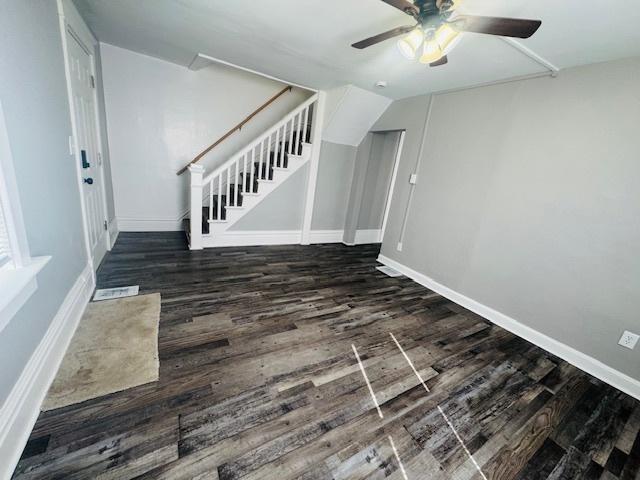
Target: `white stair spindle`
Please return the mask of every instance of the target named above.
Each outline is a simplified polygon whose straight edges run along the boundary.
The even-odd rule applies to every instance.
[[[306,134],[308,126],[308,124],[309,106],[306,106],[304,110],[304,118],[302,136],[302,141],[306,143]]]
[[[262,171],[263,160],[264,154],[265,140],[263,140],[260,145],[259,159],[258,174],[258,180],[262,179],[263,178]]]
[[[247,188],[247,190],[254,194],[254,182],[255,160],[255,148],[256,147],[252,148],[251,157],[249,176],[250,183],[249,184],[250,188]]]
[[[231,181],[230,177],[231,173],[231,166],[226,169],[227,175],[226,182],[226,199],[225,206],[227,207],[231,206],[230,189]]]
[[[289,140],[288,145],[288,153],[290,154],[294,152],[293,147],[293,137],[295,125],[295,116],[292,116],[290,124]]]
[[[214,206],[213,201],[214,191],[213,193],[214,185],[213,178],[209,183],[209,205],[208,220],[211,221],[213,220],[213,210]]]
[[[218,202],[217,206],[218,210],[218,214],[217,217],[218,221],[222,220],[222,175],[221,173],[218,177]]]
[[[238,189],[239,171],[239,166],[237,162],[236,161],[235,168],[235,183],[234,188],[235,200],[234,205],[238,207],[238,198],[239,192],[238,194],[239,187]]]
[[[273,148],[273,166],[275,167],[279,167],[280,165],[280,160],[278,157],[278,146],[280,142],[280,126],[276,131],[276,143],[274,147]]]
[[[247,152],[243,157],[243,173],[244,171],[243,178],[243,192],[246,191],[247,173],[247,160],[249,156],[249,152]]]
[[[282,137],[280,143],[280,150],[279,167],[284,168],[285,153],[285,149],[283,144],[285,143],[286,133],[286,123],[282,125]]]

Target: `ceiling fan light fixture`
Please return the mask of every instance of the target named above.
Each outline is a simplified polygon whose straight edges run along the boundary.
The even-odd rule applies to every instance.
[[[398,41],[397,45],[402,55],[411,60],[415,59],[418,50],[424,41],[424,31],[420,28],[416,28],[410,32],[407,36]]]
[[[434,41],[438,43],[442,51],[447,54],[454,45],[454,43],[459,37],[459,31],[454,28],[449,24],[445,23],[439,27],[436,31],[434,35]]]
[[[423,52],[419,59],[419,63],[428,64],[438,61],[445,55],[439,44],[434,38],[430,40],[424,43]]]

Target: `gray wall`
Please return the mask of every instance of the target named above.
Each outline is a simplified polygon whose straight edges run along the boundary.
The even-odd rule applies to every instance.
[[[354,169],[356,153],[356,147],[348,145],[339,144],[323,141],[321,149],[312,223],[312,230],[340,230],[344,229],[346,210],[345,206],[348,201]]]
[[[348,200],[352,180],[356,151],[356,147],[323,141],[321,145],[316,192],[312,222],[312,230],[340,230],[344,228],[346,210],[345,206]],[[257,206],[231,227],[230,231],[302,230],[308,174],[308,165],[305,165]]]
[[[355,244],[355,238],[362,201],[366,178],[367,164],[371,155],[373,144],[373,133],[368,133],[357,148],[356,153],[353,177],[350,190],[344,227],[344,234],[343,241],[348,244]]]
[[[542,78],[435,96],[417,183],[409,212],[402,252],[397,252],[396,246],[409,192],[407,183],[399,180],[391,212],[392,221],[385,237],[382,253],[483,304],[501,312],[628,375],[640,380],[640,353],[616,346],[623,329],[639,332],[640,282],[640,187],[640,138],[637,133],[640,125],[640,58],[564,70],[557,79]],[[408,132],[399,176],[400,180],[413,170],[418,156],[420,136],[428,98],[420,97],[394,103],[377,124],[376,128],[404,128],[411,117],[417,121]]]
[[[289,230],[301,230],[304,213],[304,201],[306,193],[306,181],[308,174],[308,163],[294,173],[282,184],[253,209],[244,216],[230,228],[230,231],[266,231]]]
[[[4,401],[45,332],[67,293],[88,261],[83,240],[80,200],[73,157],[69,153],[68,140],[71,130],[58,16],[55,1],[42,1],[4,0],[0,5],[0,97],[3,104],[31,256],[51,255],[52,259],[39,275],[37,291],[0,334],[0,403]]]
[[[393,171],[400,134],[397,130],[390,132],[374,132],[373,135],[370,155],[365,172],[359,173],[365,175],[364,185],[360,210],[358,215],[357,230],[363,230],[373,229],[378,231],[382,226],[384,213]]]

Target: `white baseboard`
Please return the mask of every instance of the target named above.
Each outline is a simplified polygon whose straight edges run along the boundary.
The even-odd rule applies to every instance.
[[[114,246],[116,242],[118,235],[119,235],[118,222],[116,218],[115,218],[110,221],[108,228],[109,240],[109,250],[113,249]]]
[[[265,231],[254,231],[228,230],[223,233],[209,236],[203,235],[203,246],[206,248],[212,247],[235,246],[285,245],[297,244],[301,244],[301,230]],[[343,230],[316,230],[310,232],[310,240],[312,244],[325,243],[338,243],[342,242],[343,234]]]
[[[633,397],[640,400],[640,381],[633,378],[607,365],[596,359],[523,324],[514,319],[451,289],[441,284],[429,277],[383,255],[379,255],[378,261],[397,270],[418,283],[485,318],[495,324],[534,344],[561,358],[582,370]]]
[[[380,243],[380,239],[381,231],[380,229],[368,229],[366,230],[357,230],[355,236],[355,244],[361,244]]]
[[[301,230],[281,231],[241,231],[229,230],[221,234],[203,236],[203,245],[205,248],[212,247],[237,246],[283,245],[295,244],[299,244],[301,240]]]
[[[41,341],[29,360],[18,380],[0,410],[0,479],[9,479],[13,472],[39,414],[41,404],[55,376],[69,344],[94,289],[93,273],[90,265],[86,266],[68,293]]]
[[[120,217],[116,217],[117,224],[119,231],[126,232],[136,232],[159,231],[182,231],[182,220],[170,219],[156,219],[142,218]]]
[[[311,244],[328,243],[338,243],[342,242],[344,234],[344,230],[313,230],[310,232],[310,236],[309,240]]]

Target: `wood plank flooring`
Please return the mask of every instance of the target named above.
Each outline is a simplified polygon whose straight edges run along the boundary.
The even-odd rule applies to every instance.
[[[139,284],[142,293],[161,292],[160,381],[41,414],[13,477],[19,479],[218,479],[222,480],[353,479],[640,479],[640,403],[406,278],[390,278],[375,270],[378,247],[333,245],[226,248],[189,252],[180,233],[122,234],[98,274],[100,288]],[[352,348],[356,348],[383,418],[379,414]],[[425,384],[416,374],[389,334],[393,333]]]

